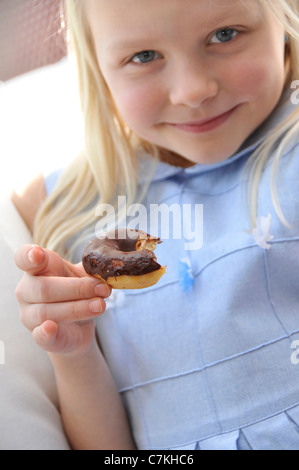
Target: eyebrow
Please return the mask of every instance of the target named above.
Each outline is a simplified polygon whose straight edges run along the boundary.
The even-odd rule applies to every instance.
[[[221,7],[214,11],[210,6],[210,11],[211,17],[210,15],[208,19],[209,25],[211,25],[225,21],[228,21],[228,23],[234,23],[233,20],[237,19],[237,16],[242,16],[242,21],[244,15],[244,20],[252,22],[260,21],[261,17],[261,12],[262,12],[260,3],[255,1],[250,1],[250,5],[244,1],[239,0],[237,4],[243,6],[242,10],[238,9],[238,6],[235,7],[235,10],[231,10],[227,11],[227,7],[221,8]],[[211,15],[214,14],[214,16]]]
[[[250,22],[251,24],[258,23],[261,19],[260,12],[261,14],[261,7],[258,1],[253,3],[258,7],[254,9],[245,4],[245,2],[241,2],[244,8],[243,10],[232,11],[221,7],[216,10],[209,9],[210,14],[204,24],[207,30],[212,30],[219,26],[223,27],[240,23],[240,16],[242,16],[241,20],[247,23]],[[131,39],[127,37],[114,37],[107,45],[105,49],[110,52],[115,50],[119,51],[132,50],[136,49],[140,50],[144,48],[148,48],[150,42],[153,48],[158,39],[156,38],[154,32],[147,36],[141,35]],[[253,2],[250,2],[252,7]],[[200,24],[201,28],[202,24]]]
[[[131,40],[123,40],[122,38],[116,39],[110,43],[106,46],[106,50],[111,51],[115,50],[116,49],[121,51],[122,50],[136,49],[136,48],[138,44],[138,50],[142,44],[143,43],[149,42],[149,39],[144,38],[142,39],[136,37],[136,39],[129,41]]]

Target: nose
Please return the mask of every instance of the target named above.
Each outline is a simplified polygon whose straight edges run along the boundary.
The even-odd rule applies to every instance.
[[[174,105],[184,105],[192,108],[196,108],[203,104],[206,101],[214,97],[218,94],[219,88],[218,80],[213,76],[212,72],[198,61],[193,61],[195,62],[181,63],[173,72],[169,82],[170,84],[169,100]]]

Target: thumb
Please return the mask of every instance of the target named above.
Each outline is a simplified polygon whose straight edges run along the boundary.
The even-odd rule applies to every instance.
[[[23,245],[16,251],[15,256],[15,262],[18,268],[34,276],[40,275],[47,276],[65,276],[69,275],[66,262],[56,253],[52,251],[43,248],[37,245]]]

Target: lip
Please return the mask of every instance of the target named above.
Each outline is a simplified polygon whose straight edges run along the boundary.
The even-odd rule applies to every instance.
[[[202,133],[211,131],[223,124],[234,112],[238,106],[235,107],[224,113],[204,120],[182,123],[170,123],[170,125],[176,128],[186,132],[193,133]]]

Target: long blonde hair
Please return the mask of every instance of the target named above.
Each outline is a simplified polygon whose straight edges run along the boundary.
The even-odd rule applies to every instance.
[[[34,234],[35,243],[56,251],[65,257],[71,259],[70,240],[75,239],[78,233],[86,233],[95,223],[95,208],[102,203],[116,204],[118,195],[126,195],[128,205],[143,197],[137,193],[138,180],[136,156],[138,147],[153,155],[153,161],[158,160],[161,149],[149,143],[144,142],[131,132],[121,118],[98,66],[91,33],[82,0],[65,0],[66,19],[71,41],[71,47],[77,59],[79,87],[83,117],[85,126],[85,147],[74,162],[63,172],[56,186],[43,205],[36,219]],[[265,140],[250,158],[251,184],[251,222],[254,227],[257,209],[258,187],[262,170],[273,152],[276,142],[280,139],[280,145],[274,156],[272,193],[274,206],[281,220],[285,222],[278,200],[275,182],[275,173],[283,150],[298,129],[299,108]],[[288,50],[289,72],[286,81],[286,87],[299,76],[299,0],[267,0],[275,15],[280,19],[289,37]],[[285,14],[281,19],[281,7]]]
[[[77,63],[79,88],[83,118],[85,129],[85,147],[76,158],[63,172],[54,189],[43,205],[36,219],[34,234],[35,242],[56,252],[71,260],[75,246],[69,247],[69,240],[77,234],[88,230],[95,222],[95,210],[100,204],[110,203],[116,207],[117,195],[126,195],[128,205],[136,201],[138,180],[137,179],[136,150],[139,146],[145,148],[157,157],[157,153],[154,147],[139,140],[127,127],[120,117],[106,84],[99,70],[91,34],[85,14],[83,2],[76,0],[64,0],[63,21],[67,21],[68,31],[71,37],[70,44],[71,52],[75,54]]]
[[[278,216],[284,225],[289,226],[288,222],[285,218],[280,206],[276,181],[280,160],[283,155],[286,148],[292,140],[299,132],[299,109],[297,106],[292,114],[271,133],[267,139],[261,144],[248,160],[247,168],[249,172],[248,198],[250,202],[250,212],[251,228],[255,227],[258,208],[258,192],[260,179],[262,172],[270,157],[273,157],[273,161],[271,175],[271,192],[273,204],[276,212]],[[287,74],[286,79],[285,88],[290,87],[291,83],[299,78],[299,0],[267,0],[267,2],[275,16],[277,17],[284,27],[287,39],[286,46],[287,51],[286,58],[286,68]],[[265,0],[258,0],[262,2]]]

